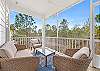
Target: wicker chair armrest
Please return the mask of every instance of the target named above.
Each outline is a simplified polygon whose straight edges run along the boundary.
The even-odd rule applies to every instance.
[[[39,58],[37,57],[21,57],[23,58],[18,58],[6,59],[2,59],[1,62],[1,69],[3,69],[5,71],[36,71],[38,67],[39,63]]]
[[[66,49],[65,53],[63,54],[65,54],[72,57],[79,49]]]
[[[91,59],[87,59],[83,60],[74,59],[70,57],[56,56],[54,56],[53,60],[54,58],[54,65],[57,71],[86,71],[91,61]]]
[[[26,46],[27,45],[15,44],[16,47],[18,51],[21,50],[27,49]]]

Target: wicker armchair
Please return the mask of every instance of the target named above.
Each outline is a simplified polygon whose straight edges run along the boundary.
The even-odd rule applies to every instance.
[[[5,58],[7,59],[3,58],[0,58],[0,64],[1,62],[0,66],[1,64],[1,70],[0,71],[37,71],[37,66],[38,68],[39,61],[38,57],[25,57],[21,58],[17,58],[9,59]]]
[[[37,39],[33,38],[35,39],[31,39],[29,43],[29,46],[31,47],[31,51],[33,48],[35,53],[36,48],[40,48],[42,46],[41,42]]]
[[[34,56],[34,57],[29,55],[28,57],[28,55],[25,57],[13,57],[15,58],[4,57],[0,56],[0,71],[37,71],[39,64],[39,57]],[[22,50],[22,51],[26,50],[25,51],[27,50],[25,45],[23,45],[15,44],[15,45],[17,49],[17,50],[16,54],[17,52]],[[9,44],[6,45],[8,45],[6,48],[10,47],[9,46]],[[22,55],[21,53],[20,55]],[[9,41],[9,43],[10,43],[10,42]],[[30,52],[30,54],[31,54],[31,53]]]
[[[91,58],[83,59],[76,59],[69,57],[71,58],[67,57],[66,57],[55,55],[53,59],[54,60],[54,64],[56,71],[87,71],[87,69],[91,61]],[[65,53],[66,54],[70,56],[72,56],[75,52],[79,50],[80,49],[67,49]]]
[[[17,44],[13,44],[16,46],[17,50],[18,51],[22,50],[27,49],[26,45]]]

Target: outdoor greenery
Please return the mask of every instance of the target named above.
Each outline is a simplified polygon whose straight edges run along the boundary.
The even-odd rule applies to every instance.
[[[96,15],[96,19],[95,17],[96,21],[96,22],[100,23],[100,14]]]
[[[15,36],[34,36],[32,37],[37,36],[41,36],[42,34],[42,29],[38,29],[37,31],[37,28],[36,23],[33,17],[31,16],[26,15],[24,14],[18,13],[15,17],[15,23],[10,25],[10,29],[14,37]],[[59,24],[59,29],[58,34],[59,32],[59,37],[63,37],[74,38],[89,38],[90,31],[89,27],[90,29],[89,25],[90,27],[90,22],[88,18],[84,23],[83,21],[84,25],[81,27],[76,24],[73,28],[70,29],[68,25],[69,23],[70,25],[70,21],[69,21],[66,19],[62,19],[60,23]],[[46,36],[49,37],[47,36],[52,37],[56,37],[57,35],[57,26],[55,25],[46,24],[45,26],[46,30]],[[100,38],[100,25],[96,25],[95,27],[95,31],[96,37]],[[96,18],[97,23],[100,23],[100,14],[97,14],[95,20]]]
[[[33,33],[34,33],[35,35],[37,26],[33,24],[35,24],[36,23],[33,18],[32,16],[27,16],[29,15],[19,13],[19,15],[18,13],[15,17],[15,23],[10,25],[10,29],[13,35],[16,36],[30,36],[32,32]]]
[[[100,39],[100,25],[98,27],[97,24],[95,29],[96,35],[96,37]],[[100,24],[100,18],[100,14],[96,15],[96,19],[95,17],[96,21],[96,22]]]

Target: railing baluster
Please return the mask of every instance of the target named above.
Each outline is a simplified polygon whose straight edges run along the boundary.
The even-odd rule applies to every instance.
[[[21,38],[21,45],[22,43],[22,36]]]
[[[78,40],[78,43],[79,47],[78,47],[80,50],[80,40]]]
[[[75,50],[77,48],[76,41],[75,39]]]
[[[25,40],[26,38],[24,36],[24,46],[26,44]]]
[[[60,47],[61,51],[62,53],[63,51],[64,45],[63,45],[64,43],[63,44],[63,39],[61,39],[61,45],[62,47]]]
[[[88,40],[87,42],[87,48],[88,46]]]
[[[69,47],[68,44],[68,38],[67,41],[67,49]]]
[[[21,44],[21,38],[19,38],[19,44]]]
[[[82,47],[84,47],[84,40],[82,40]]]
[[[67,49],[66,43],[67,41],[66,40],[68,39],[65,39],[65,46]]]
[[[68,40],[68,50],[69,48],[69,38]]]
[[[59,38],[55,37],[46,37],[46,46],[59,51],[62,52],[64,52],[62,51],[66,48],[75,48],[86,47],[84,46],[89,47],[89,41],[90,39],[74,38],[70,38],[58,37]],[[30,39],[31,39],[35,38],[40,39],[41,43],[42,41],[41,42],[42,38],[40,37],[12,37],[12,39],[15,39],[18,43],[19,41],[19,44],[29,45],[29,43]]]
[[[52,48],[52,40],[51,38],[51,43],[50,47]]]
[[[73,47],[73,39],[72,41],[72,49]]]
[[[70,46],[67,48],[71,48],[70,45],[70,40],[68,41],[69,43],[68,45]]]
[[[22,46],[23,44],[23,36],[22,38]]]

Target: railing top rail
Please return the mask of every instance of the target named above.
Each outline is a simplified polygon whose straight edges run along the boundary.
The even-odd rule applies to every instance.
[[[96,39],[94,41],[98,43],[100,43],[100,40]]]
[[[90,39],[82,38],[72,38],[60,37],[45,37],[48,38],[55,39],[56,38],[60,39],[64,39],[77,40],[85,40],[90,41]],[[43,38],[41,37],[13,37],[16,38]]]
[[[57,37],[60,39],[66,39],[77,40],[89,40],[91,39],[79,38],[69,38],[61,37]],[[58,38],[56,37],[45,37],[48,38]]]
[[[13,37],[16,38],[42,38],[40,37]]]

